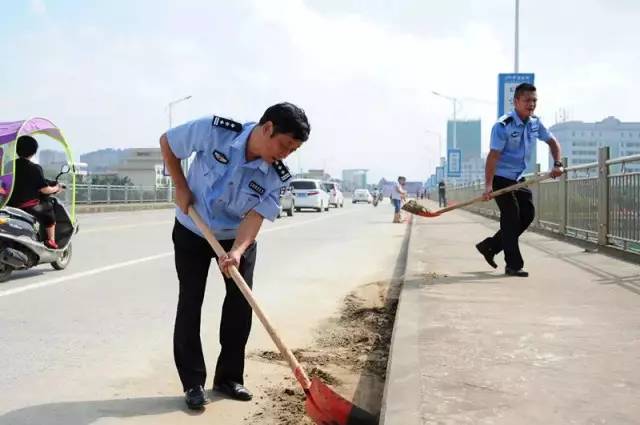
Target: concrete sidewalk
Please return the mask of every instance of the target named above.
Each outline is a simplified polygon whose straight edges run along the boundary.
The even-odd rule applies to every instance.
[[[493,271],[475,249],[474,244],[497,230],[497,222],[466,212],[453,212],[436,219],[414,218],[404,285],[396,318],[381,422],[385,425],[442,424],[563,424],[639,424],[640,418],[640,267],[529,231],[520,239],[526,268],[531,274],[529,278],[504,277],[502,254],[497,258],[500,269]]]

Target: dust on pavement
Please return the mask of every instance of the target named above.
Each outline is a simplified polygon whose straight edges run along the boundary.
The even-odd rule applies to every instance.
[[[310,376],[319,378],[342,396],[375,415],[380,412],[390,342],[397,303],[398,288],[391,288],[390,282],[376,282],[361,286],[345,297],[339,316],[325,321],[318,329],[313,346],[292,350]],[[305,415],[304,394],[296,381],[289,372],[281,381],[264,386],[264,398],[257,401],[260,406],[258,411],[246,419],[245,423],[256,425],[310,425],[314,423]],[[266,362],[279,364],[283,367],[288,368],[279,353],[271,351],[262,351],[250,354],[253,358]]]

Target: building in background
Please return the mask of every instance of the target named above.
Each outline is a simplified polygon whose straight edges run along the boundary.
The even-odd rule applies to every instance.
[[[51,149],[44,149],[38,152],[38,158],[37,162],[43,169],[45,176],[52,179],[60,173],[63,166],[68,165],[67,156],[65,152]],[[76,176],[76,183],[85,183],[88,175],[88,165],[83,162],[75,162],[74,165],[75,169],[74,172]]]
[[[391,195],[396,183],[396,181],[387,180],[386,178],[381,178],[377,185],[378,190],[382,191],[384,197],[387,197]]]
[[[356,189],[362,189],[367,188],[367,169],[346,169],[342,171],[342,183],[344,191],[351,192]]]
[[[482,155],[482,145],[481,141],[482,135],[482,128],[480,120],[449,120],[447,123],[447,149],[453,149],[453,125],[455,122],[456,128],[456,148],[462,150],[462,161],[463,161],[469,158],[480,158]]]
[[[169,184],[169,177],[163,175],[164,164],[160,148],[134,148],[124,150],[124,159],[117,168],[117,173],[120,178],[128,177],[133,185],[140,186],[163,186]]]
[[[481,158],[481,120],[448,120],[447,125],[447,149],[451,149],[454,148],[454,139],[453,135],[454,123],[456,128],[456,147],[462,151],[462,162],[468,159]]]
[[[38,152],[38,163],[45,169],[51,169],[55,168],[59,170],[63,165],[67,164],[67,157],[65,152],[56,150],[44,149]]]
[[[89,173],[109,173],[114,172],[123,161],[126,154],[126,150],[108,148],[87,153],[80,156],[80,161],[88,164],[88,169]]]
[[[459,178],[453,180],[455,184],[466,184],[478,182],[483,182],[485,177],[485,159],[479,157],[465,160],[462,164],[462,176]]]
[[[316,179],[324,181],[329,181],[332,179],[330,174],[326,173],[324,169],[310,169],[306,172],[295,174],[294,178],[305,179]]]
[[[422,194],[424,190],[424,186],[423,182],[415,181],[407,181],[404,186],[404,188],[407,192],[407,196],[410,197],[419,198],[420,194]]]
[[[482,157],[481,148],[481,120],[449,120],[447,123],[447,148],[451,150],[454,146],[453,128],[455,122],[456,128],[456,148],[461,150],[461,176],[455,178],[446,176],[447,165],[446,158],[441,158],[441,166],[445,166],[445,179],[447,183],[455,185],[471,183],[484,178],[484,165],[485,161]]]
[[[622,122],[617,118],[610,116],[598,122],[589,123],[580,121],[569,121],[556,124],[549,129],[555,136],[560,143],[563,157],[568,158],[568,166],[598,162],[598,148],[606,146],[610,146],[610,158],[640,154],[640,122]],[[627,164],[626,170],[640,171],[640,164]],[[549,157],[549,167],[552,168],[553,160]]]

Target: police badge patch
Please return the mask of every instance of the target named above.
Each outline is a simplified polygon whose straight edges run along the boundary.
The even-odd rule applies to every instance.
[[[250,181],[249,186],[250,188],[259,194],[262,195],[265,193],[265,189],[254,181],[252,181],[254,180]]]
[[[217,150],[214,150],[213,153],[213,157],[219,162],[226,165],[229,161],[226,155],[225,155],[221,152]]]

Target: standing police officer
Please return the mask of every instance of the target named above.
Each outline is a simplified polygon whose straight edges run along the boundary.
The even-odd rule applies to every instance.
[[[527,82],[517,86],[514,96],[514,110],[500,118],[492,129],[489,154],[486,161],[484,198],[489,201],[490,192],[510,186],[524,180],[521,176],[527,168],[532,150],[536,149],[536,138],[548,144],[555,163],[550,175],[557,177],[563,173],[560,146],[556,139],[533,113],[536,107],[537,99],[536,88]],[[525,188],[496,197],[495,199],[500,211],[500,230],[492,237],[487,238],[475,246],[493,268],[498,268],[493,257],[504,249],[506,266],[505,273],[510,276],[528,277],[528,272],[523,270],[524,262],[520,252],[518,241],[519,237],[528,227],[533,220],[535,214],[531,190]]]
[[[444,181],[440,181],[438,185],[439,205],[439,207],[447,207],[446,194],[446,186]]]
[[[199,119],[169,130],[159,138],[163,157],[176,189],[176,219],[172,236],[175,254],[175,264],[179,281],[179,296],[174,333],[174,356],[188,408],[201,409],[208,401],[204,390],[206,371],[200,337],[201,311],[208,272],[212,258],[216,258],[219,267],[225,277],[226,293],[222,310],[219,338],[221,346],[213,382],[215,389],[235,399],[249,401],[253,396],[244,386],[243,380],[245,349],[250,330],[252,317],[251,308],[228,274],[229,266],[236,266],[248,284],[252,286],[257,247],[255,240],[264,218],[273,221],[279,213],[279,191],[292,176],[281,161],[301,146],[309,138],[310,126],[304,111],[291,103],[281,103],[268,108],[258,123],[242,124],[216,116]],[[186,213],[191,204],[213,231],[228,254],[218,258],[195,224]],[[189,158],[193,153],[195,158],[185,179],[179,160]]]

